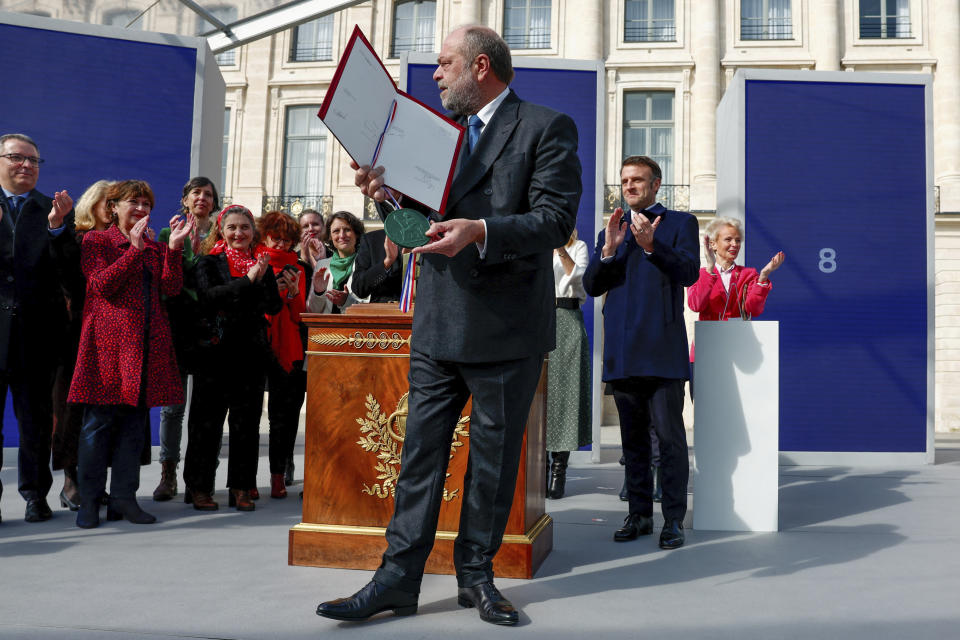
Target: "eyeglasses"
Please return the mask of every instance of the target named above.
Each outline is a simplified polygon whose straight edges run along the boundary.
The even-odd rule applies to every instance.
[[[5,154],[0,157],[6,158],[16,165],[21,165],[29,161],[34,166],[38,166],[44,162],[44,159],[34,156],[26,156],[19,154]]]

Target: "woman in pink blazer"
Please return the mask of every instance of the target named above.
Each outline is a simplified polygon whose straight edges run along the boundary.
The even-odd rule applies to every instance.
[[[766,299],[772,287],[769,276],[782,265],[785,258],[783,251],[777,253],[758,274],[755,269],[734,264],[742,245],[742,228],[739,220],[723,217],[717,217],[707,225],[703,240],[706,266],[700,269],[699,278],[687,291],[687,303],[690,309],[699,313],[699,320],[725,321],[732,318],[749,319],[763,312]],[[691,344],[690,359],[692,370],[694,359],[694,345]],[[691,376],[691,397],[693,397],[693,385]]]

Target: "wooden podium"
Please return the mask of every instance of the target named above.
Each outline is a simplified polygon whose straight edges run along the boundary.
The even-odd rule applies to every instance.
[[[399,313],[394,305],[354,305],[346,315],[303,315],[309,331],[304,487],[302,521],[289,531],[288,562],[293,565],[375,570],[386,547],[384,533],[394,508],[393,493],[398,472],[407,410],[409,351],[412,315]],[[493,562],[497,577],[531,578],[552,548],[552,519],[545,512],[545,460],[546,378],[542,375],[529,415],[512,508],[501,548]],[[453,543],[457,535],[464,473],[469,452],[469,401],[451,442],[449,466],[435,545],[426,565],[426,573],[453,574]]]

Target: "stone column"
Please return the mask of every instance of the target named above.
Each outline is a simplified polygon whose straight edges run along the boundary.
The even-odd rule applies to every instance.
[[[695,210],[716,210],[716,110],[720,96],[720,70],[719,11],[718,0],[698,0],[691,4],[691,35],[692,51],[695,67],[692,89],[691,138],[691,192],[690,209]]]
[[[955,0],[931,0],[930,8],[931,51],[937,59],[933,85],[934,143],[934,181],[940,188],[940,210],[944,212],[960,213],[960,4]]]
[[[461,0],[459,16],[459,21],[449,30],[451,31],[457,26],[480,23],[481,18],[480,11],[480,0]],[[498,33],[501,30],[497,29]]]
[[[563,57],[577,59],[594,60],[603,59],[602,43],[603,23],[603,3],[596,0],[568,0],[566,4],[565,23],[565,37]]]
[[[811,0],[809,9],[810,21],[809,32],[811,54],[816,62],[816,70],[836,71],[840,69],[841,56],[842,28],[840,20],[842,9],[840,0]],[[797,26],[802,18],[799,6],[794,6],[793,24]]]

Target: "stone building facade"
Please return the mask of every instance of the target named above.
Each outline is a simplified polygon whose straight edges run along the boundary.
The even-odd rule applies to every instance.
[[[516,55],[605,60],[606,73],[606,155],[603,162],[611,202],[615,202],[620,158],[640,152],[657,158],[666,169],[662,195],[675,207],[693,210],[705,223],[716,207],[715,110],[726,86],[739,67],[925,73],[933,75],[934,161],[936,216],[936,429],[960,430],[960,3],[956,0],[371,0],[218,56],[226,83],[222,192],[255,210],[281,208],[294,212],[304,207],[361,212],[364,207],[341,148],[314,118],[353,26],[359,25],[396,78],[402,51],[437,51],[444,34],[463,23],[483,23],[503,33]],[[174,0],[0,0],[0,8],[64,19],[194,35],[209,31],[214,27]],[[203,0],[201,4],[227,23],[274,7],[278,0]]]

